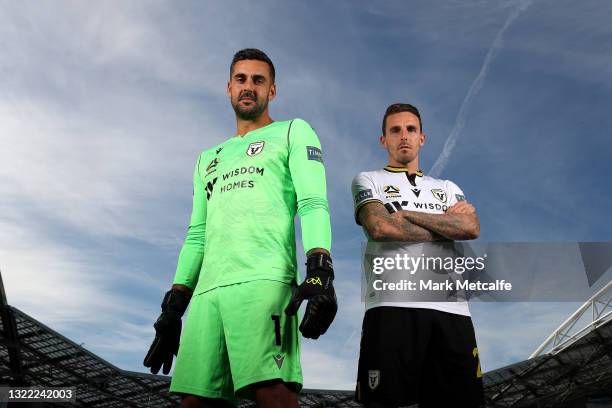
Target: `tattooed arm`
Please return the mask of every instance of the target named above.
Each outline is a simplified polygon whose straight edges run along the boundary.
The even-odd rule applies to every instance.
[[[398,211],[397,214],[407,220],[414,224],[448,239],[455,240],[469,240],[478,238],[480,231],[480,227],[479,220],[474,207],[466,201],[460,201],[448,209],[446,213],[442,214],[430,214],[412,211]]]
[[[429,230],[413,223],[400,215],[390,214],[381,202],[369,202],[359,209],[358,217],[359,223],[365,227],[370,237],[375,241],[394,241],[417,242],[427,242],[436,241],[442,239],[438,234],[433,233]]]

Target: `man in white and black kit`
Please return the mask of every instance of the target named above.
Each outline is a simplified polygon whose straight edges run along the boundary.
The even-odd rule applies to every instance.
[[[356,399],[369,408],[405,406],[418,403],[420,407],[480,407],[483,403],[482,380],[474,331],[467,302],[390,302],[377,299],[366,299],[366,311],[364,315],[356,392]],[[428,177],[419,170],[419,152],[426,140],[418,109],[409,104],[397,103],[388,107],[384,116],[380,143],[388,151],[388,165],[382,169],[359,173],[352,182],[356,222],[363,227],[369,241],[422,242],[468,240],[477,238],[480,231],[479,221],[474,206],[467,202],[461,189],[451,181]]]

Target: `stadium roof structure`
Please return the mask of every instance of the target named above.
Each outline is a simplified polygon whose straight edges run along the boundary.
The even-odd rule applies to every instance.
[[[612,403],[612,280],[588,300],[557,329],[545,341],[532,355],[528,360],[489,372],[485,376],[485,391],[488,407],[562,407],[589,396],[607,395],[607,402]],[[579,330],[579,323],[587,316],[587,312],[591,312],[589,322]]]
[[[76,386],[77,403],[53,403],[46,406],[69,407],[80,406],[91,407],[177,407],[181,398],[168,392],[170,377],[121,370],[16,308],[8,306],[0,275],[0,315],[2,319],[0,343],[0,385],[57,387]],[[572,337],[571,343],[553,352],[483,374],[487,407],[563,407],[565,403],[586,396],[612,391],[612,324],[609,311],[603,320],[599,320],[578,336]],[[301,407],[361,407],[353,399],[353,391],[317,390],[303,390],[299,397]],[[239,407],[243,408],[256,406],[252,401],[241,401]],[[608,295],[606,306],[612,305]]]

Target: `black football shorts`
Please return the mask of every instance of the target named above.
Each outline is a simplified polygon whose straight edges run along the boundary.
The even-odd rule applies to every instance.
[[[366,310],[363,322],[356,392],[356,400],[363,403],[374,402],[388,406],[404,406],[418,403],[420,408],[452,406],[466,408],[483,406],[483,387],[478,352],[473,325],[470,317],[429,309],[381,306]]]

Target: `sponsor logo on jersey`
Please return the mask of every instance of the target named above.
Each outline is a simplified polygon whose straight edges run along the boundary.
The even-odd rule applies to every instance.
[[[388,186],[384,186],[384,192],[387,193],[393,193],[398,194],[400,191],[398,187],[391,185],[386,185]]]
[[[205,189],[207,193],[207,200],[210,200],[213,190],[215,184],[217,180],[217,177],[214,178],[214,179],[208,182]]]
[[[224,182],[230,179],[238,176],[251,175],[255,175],[264,176],[264,167],[248,166],[250,167],[240,167],[225,173],[221,176]],[[242,179],[244,180],[231,181],[224,185],[219,189],[220,193],[224,193],[233,190],[248,188],[254,188],[256,182],[252,179]]]
[[[375,390],[377,388],[380,383],[380,370],[369,370],[368,373],[368,385],[371,390]]]
[[[456,194],[455,193],[456,200],[459,201],[465,201],[466,199],[464,195]]]
[[[413,189],[411,190],[417,198],[419,197],[420,193],[420,189],[414,188],[416,189]]]
[[[441,202],[444,203],[446,203],[447,199],[447,195],[445,191],[441,189],[432,189],[431,192],[433,196]]]
[[[445,204],[433,203],[422,203],[414,202],[413,204],[416,209],[424,210],[426,209],[440,211],[446,212],[448,208],[449,207]]]
[[[308,160],[313,160],[318,161],[322,163],[323,161],[323,155],[321,149],[318,148],[313,146],[308,146],[306,147],[307,151],[307,154]]]
[[[264,168],[260,167],[248,166],[250,167],[244,167],[238,168],[223,174],[223,180],[227,180],[228,179],[239,175],[250,174],[257,174],[261,176],[263,176],[264,172]]]
[[[243,181],[239,181],[231,182],[225,185],[220,188],[220,193],[224,193],[233,190],[248,188],[253,188],[255,184],[255,180],[241,180]]]
[[[357,193],[354,198],[355,199],[355,203],[360,203],[360,202],[370,198],[373,198],[373,194],[371,189],[366,189],[368,190],[364,190]]]
[[[263,141],[258,141],[260,142],[255,142],[250,144],[248,147],[246,152],[248,156],[253,156],[257,155],[262,152],[265,142]]]
[[[398,187],[391,185],[388,185],[384,186],[383,190],[386,194],[386,198],[397,198],[401,197],[399,187]]]
[[[323,286],[320,277],[315,277],[317,278],[310,278],[306,279],[306,283],[314,285],[318,285]]]
[[[216,169],[216,168],[219,163],[219,159],[215,157],[209,164],[206,169],[206,176],[207,176],[217,170]]]
[[[223,147],[219,147],[215,152],[216,155],[217,153],[217,155],[222,151]]]
[[[274,356],[273,357],[273,358],[275,362],[279,369],[281,369],[282,365],[284,361],[284,356],[278,354]]]

